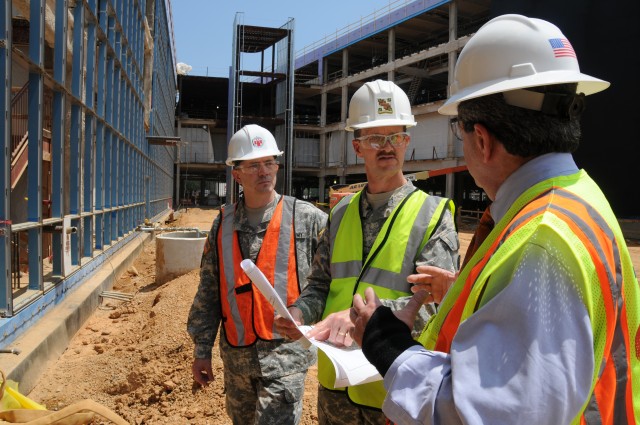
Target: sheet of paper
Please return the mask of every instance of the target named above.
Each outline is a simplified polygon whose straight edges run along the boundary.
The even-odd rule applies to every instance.
[[[360,347],[356,345],[349,347],[337,347],[328,342],[322,341],[317,341],[312,338],[309,341],[325,353],[332,362],[336,371],[336,380],[334,386],[337,388],[356,385],[381,380],[382,376],[378,372],[376,368],[366,359]]]
[[[299,342],[307,348],[312,344],[325,353],[334,365],[336,376],[335,387],[338,388],[366,383],[382,379],[382,377],[371,363],[365,357],[360,347],[356,346],[348,347],[338,347],[328,342],[315,340],[303,336]],[[272,305],[278,314],[295,322],[283,301],[258,267],[249,259],[245,259],[240,263],[241,267],[254,284]],[[312,326],[297,326],[305,336]]]

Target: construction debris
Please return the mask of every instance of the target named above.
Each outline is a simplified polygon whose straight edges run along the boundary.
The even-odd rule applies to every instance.
[[[109,298],[124,301],[131,301],[135,294],[126,293],[111,291],[103,291],[100,295],[101,298]]]

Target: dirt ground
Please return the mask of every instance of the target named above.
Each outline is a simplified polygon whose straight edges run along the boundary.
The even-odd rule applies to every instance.
[[[217,375],[213,383],[204,389],[194,386],[190,370],[193,345],[186,331],[187,315],[199,281],[199,271],[195,270],[161,285],[155,284],[155,240],[145,245],[141,254],[130,269],[116,280],[113,291],[134,295],[130,301],[104,297],[99,308],[74,337],[63,355],[47,369],[37,385],[28,395],[32,400],[45,404],[49,410],[57,410],[81,400],[89,398],[111,409],[132,424],[221,425],[231,424],[225,412],[221,361],[216,346],[213,356],[214,371]],[[193,227],[208,230],[217,210],[202,208],[190,208],[175,214],[175,221],[162,226]],[[309,371],[306,387],[302,425],[316,424],[317,369],[314,365]],[[472,225],[460,226],[461,254],[465,253],[471,237]],[[635,269],[640,271],[640,243],[628,241],[631,248]]]

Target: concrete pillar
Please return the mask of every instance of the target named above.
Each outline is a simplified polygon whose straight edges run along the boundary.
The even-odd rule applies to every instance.
[[[450,3],[449,8],[449,42],[457,40],[457,5],[455,1]],[[454,81],[454,72],[457,59],[457,51],[451,51],[448,55],[448,92],[451,85]],[[455,146],[454,148],[455,137],[450,129],[449,129],[447,140],[447,157],[452,158],[455,153]],[[447,93],[447,97],[451,97],[451,93]]]
[[[318,202],[322,203],[326,202],[325,199],[325,191],[326,179],[324,176],[320,176],[322,177],[319,177],[319,184],[318,188],[319,192],[319,197]]]
[[[446,174],[445,191],[445,197],[447,197],[453,199],[455,191],[454,192],[455,184],[455,173],[448,173],[450,174]]]
[[[175,189],[175,201],[176,209],[180,204],[181,199],[180,194],[180,187],[181,165],[181,157],[180,159],[181,152],[180,148],[181,142],[180,140],[176,145],[176,166]],[[177,135],[180,136],[181,134],[181,120],[178,120],[178,124]]]
[[[344,184],[346,182],[346,178],[348,163],[348,151],[346,131],[341,131],[341,145],[343,148],[343,155],[341,167],[342,169],[340,175],[340,183]],[[348,112],[349,93],[347,83],[341,87],[341,122],[346,123]],[[344,80],[348,75],[348,66],[349,58],[348,49],[344,49],[342,52],[342,79]]]
[[[395,58],[395,28],[391,28],[388,32],[388,63],[394,62]],[[391,69],[387,74],[387,79],[390,81],[394,81],[395,77],[395,69]]]

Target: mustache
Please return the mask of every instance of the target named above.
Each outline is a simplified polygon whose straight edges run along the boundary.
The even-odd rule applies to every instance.
[[[385,151],[387,150],[382,150],[377,153],[376,157],[379,158],[382,156],[391,156],[396,157],[396,152],[393,150]]]

